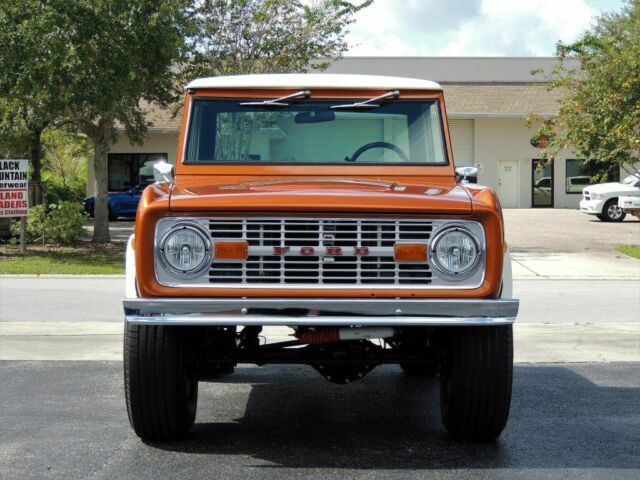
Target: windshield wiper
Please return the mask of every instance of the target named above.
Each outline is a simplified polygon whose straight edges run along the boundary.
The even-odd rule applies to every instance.
[[[286,96],[268,100],[258,101],[245,102],[239,103],[239,106],[262,106],[285,107],[290,104],[284,101],[289,100],[308,98],[311,93],[309,90],[302,90]]]
[[[384,100],[388,100],[397,98],[400,94],[399,90],[393,90],[386,93],[376,97],[374,97],[365,101],[357,102],[350,104],[333,105],[330,109],[345,109],[368,108],[376,108],[381,105],[373,102]]]

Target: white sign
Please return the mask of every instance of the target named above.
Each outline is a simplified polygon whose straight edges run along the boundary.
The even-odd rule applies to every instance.
[[[0,159],[0,217],[19,217],[26,216],[28,211],[28,160],[4,160]]]

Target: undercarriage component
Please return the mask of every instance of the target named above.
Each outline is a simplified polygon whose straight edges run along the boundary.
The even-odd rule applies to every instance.
[[[206,335],[194,335],[193,344],[196,346],[199,369],[199,379],[205,379],[217,378],[234,373],[236,350],[236,331],[235,327],[219,327],[213,329]],[[210,359],[216,359],[212,362]]]
[[[340,333],[338,328],[323,328],[321,329],[310,329],[296,332],[296,335],[302,344],[322,344],[335,343],[340,341]]]
[[[262,326],[245,326],[238,336],[238,349],[242,349],[253,350],[257,349],[259,345],[259,337],[258,337],[262,330]]]
[[[333,343],[341,341],[376,339],[391,338],[395,332],[394,328],[388,327],[360,327],[356,328],[346,327],[342,328],[332,327],[322,328],[296,329],[296,337],[304,344],[322,344]]]
[[[443,339],[438,337],[435,331],[431,330],[404,330],[397,336],[390,343],[393,348],[397,350],[401,357],[414,360],[409,362],[405,361],[400,361],[400,367],[407,376],[414,377],[435,377],[439,373],[442,366],[445,362],[444,350],[437,345],[443,343]]]
[[[368,341],[346,341],[319,347],[314,354],[319,361],[309,364],[329,381],[338,384],[347,384],[362,378],[378,365],[375,361],[375,354],[379,352],[382,348]]]
[[[311,366],[331,382],[342,384],[353,382],[364,377],[375,367],[382,364],[400,364],[404,370],[418,371],[423,376],[426,371],[437,371],[444,360],[443,341],[430,330],[421,328],[367,327],[314,327],[294,329],[296,338],[289,341],[261,344],[258,339],[262,328],[249,326],[236,333],[235,328],[213,327],[206,329],[194,329],[192,334],[194,354],[198,364],[199,379],[204,380],[219,377],[233,372],[234,366],[239,363],[248,363],[260,365],[273,364],[306,364]],[[372,339],[384,339],[378,343]]]
[[[400,367],[407,376],[414,377],[435,377],[439,372],[445,360],[442,350],[433,349],[433,342],[435,339],[435,333],[429,333],[413,331],[405,331],[391,342],[392,346],[403,356],[417,360],[413,362],[401,362]]]

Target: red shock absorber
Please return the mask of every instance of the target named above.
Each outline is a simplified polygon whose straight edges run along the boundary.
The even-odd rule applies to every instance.
[[[313,330],[314,331],[307,330],[296,335],[302,344],[318,344],[335,343],[340,341],[340,336],[338,328],[321,328],[323,329]]]

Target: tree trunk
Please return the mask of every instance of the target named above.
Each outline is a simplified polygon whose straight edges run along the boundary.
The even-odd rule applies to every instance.
[[[94,226],[93,243],[110,243],[108,203],[108,167],[107,163],[108,153],[110,149],[110,134],[111,126],[110,122],[101,122],[97,129],[97,135],[92,139],[94,151],[93,159],[94,171],[94,186],[95,196],[94,219]]]
[[[35,129],[31,131],[30,140],[30,161],[33,169],[32,172],[31,181],[35,183],[33,194],[34,206],[43,203],[42,180],[41,176],[42,162],[42,145],[41,143],[42,129]]]

